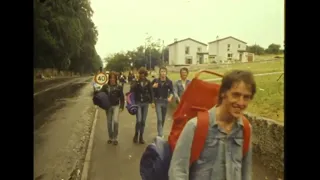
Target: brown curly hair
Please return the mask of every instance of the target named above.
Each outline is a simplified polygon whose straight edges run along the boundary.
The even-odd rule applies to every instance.
[[[148,76],[148,72],[145,67],[141,67],[138,71],[139,74],[144,74],[145,78],[146,77]]]
[[[115,77],[115,81],[116,85],[118,81],[118,76],[116,72],[112,71],[109,73],[108,80],[108,84],[110,84],[111,77],[114,76]]]

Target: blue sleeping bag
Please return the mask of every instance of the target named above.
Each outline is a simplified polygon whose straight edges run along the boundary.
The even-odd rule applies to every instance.
[[[138,107],[135,102],[135,97],[134,93],[132,93],[128,92],[127,94],[126,92],[126,97],[127,101],[126,108],[129,113],[129,114],[134,115],[136,115],[138,108]]]
[[[111,106],[111,105],[108,95],[104,92],[98,92],[98,93],[94,95],[93,99],[93,103],[101,108],[105,110],[108,110]]]
[[[171,151],[169,143],[164,139],[160,137],[157,136],[151,144],[146,147],[145,151],[142,156],[140,162],[140,175],[142,179],[143,180],[168,180],[168,172],[170,164],[171,158]]]

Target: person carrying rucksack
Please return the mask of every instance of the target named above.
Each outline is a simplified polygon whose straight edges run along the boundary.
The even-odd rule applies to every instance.
[[[138,139],[140,144],[144,144],[145,142],[143,136],[146,121],[147,117],[149,104],[151,104],[154,100],[151,81],[146,78],[148,74],[147,70],[143,67],[142,66],[139,70],[139,75],[138,80],[133,81],[133,82],[130,89],[130,93],[134,93],[135,101],[135,102],[138,107],[136,118],[135,133],[133,139],[133,143],[138,143]]]
[[[204,179],[217,180],[251,180],[252,164],[252,138],[251,140],[252,128],[250,123],[243,113],[254,96],[256,92],[256,84],[252,73],[247,71],[235,70],[228,73],[223,77],[221,85],[214,83],[204,81],[199,78],[200,74],[207,73],[222,77],[222,75],[211,71],[204,70],[197,73],[188,86],[182,96],[181,101],[178,106],[173,115],[173,122],[170,134],[167,141],[160,137],[156,137],[152,144],[148,145],[141,158],[140,165],[140,173],[142,180],[200,180]]]
[[[167,70],[164,66],[159,69],[159,78],[155,78],[152,82],[152,84],[154,95],[155,108],[157,117],[157,126],[158,136],[163,137],[163,128],[165,121],[168,105],[172,100],[173,94],[173,87],[172,82],[167,76]]]
[[[198,118],[195,118],[187,122],[181,133],[174,149],[170,165],[169,174],[169,180],[196,180],[200,179],[221,180],[251,180],[252,164],[252,147],[250,142],[248,151],[244,155],[242,147],[245,139],[242,137],[244,129],[243,112],[247,107],[249,103],[253,98],[256,91],[256,84],[252,73],[246,71],[234,70],[227,74],[223,77],[218,97],[218,101],[216,106],[209,110],[209,127],[207,136],[204,147],[199,157],[192,165],[190,170],[190,165],[191,149],[197,124]]]
[[[109,79],[107,84],[103,85],[103,86],[100,91],[101,92],[105,92],[108,96],[110,103],[111,107],[109,107],[106,111],[108,132],[109,138],[107,142],[109,144],[114,143],[112,144],[116,145],[118,144],[118,140],[119,118],[119,112],[122,112],[124,108],[124,96],[122,86],[120,86],[117,82],[117,76],[115,72],[111,72],[109,75]]]
[[[177,103],[181,102],[180,101],[180,99],[183,93],[190,82],[191,81],[187,79],[188,75],[188,69],[185,67],[184,67],[180,69],[180,77],[181,79],[176,81],[173,86],[174,96],[176,100]]]

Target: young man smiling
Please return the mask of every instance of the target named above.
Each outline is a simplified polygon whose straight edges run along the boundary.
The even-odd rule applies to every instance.
[[[252,151],[251,140],[249,144],[249,149],[247,153],[243,155],[242,148],[244,139],[243,136],[244,127],[242,118],[243,112],[247,107],[249,103],[253,98],[256,92],[256,84],[252,73],[247,71],[235,70],[227,74],[223,77],[218,98],[218,104],[209,111],[209,117],[210,119],[207,138],[203,149],[198,160],[191,166],[189,163],[194,133],[197,123],[197,118],[191,119],[185,126],[178,140],[171,160],[169,172],[169,180],[200,180],[204,179],[209,180],[251,180],[252,164]]]

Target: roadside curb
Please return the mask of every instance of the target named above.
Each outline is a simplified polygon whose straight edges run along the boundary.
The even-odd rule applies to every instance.
[[[93,147],[93,142],[95,133],[95,129],[98,115],[99,110],[97,106],[95,106],[96,110],[95,111],[94,121],[93,122],[91,131],[88,145],[87,149],[84,163],[81,175],[81,180],[88,180],[89,168],[91,160],[91,156]]]

